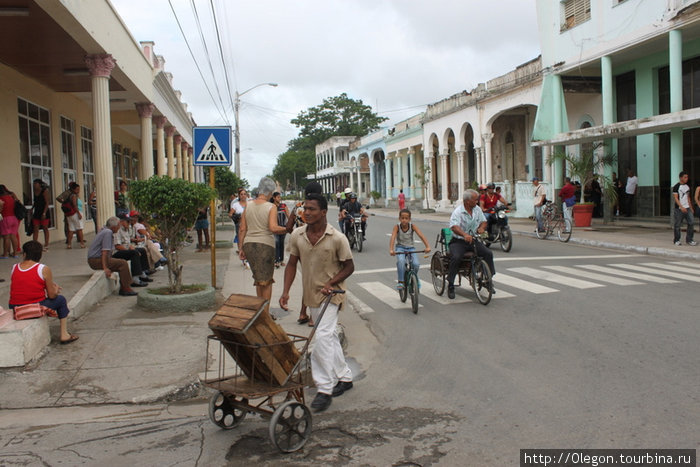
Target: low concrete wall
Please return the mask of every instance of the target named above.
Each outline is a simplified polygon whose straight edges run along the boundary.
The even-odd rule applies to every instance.
[[[119,273],[113,272],[110,278],[106,277],[104,271],[99,271],[95,271],[91,277],[72,298],[68,303],[68,307],[71,312],[68,318],[76,319],[83,315],[93,307],[101,300],[119,290]]]
[[[176,295],[157,295],[152,293],[148,290],[143,291],[138,294],[137,301],[138,306],[145,308],[152,311],[169,312],[183,312],[198,311],[206,309],[212,309],[215,305],[215,289],[208,285],[204,290],[195,293]]]
[[[46,346],[50,344],[51,339],[49,329],[48,318],[45,316],[41,318],[13,321],[0,329],[0,368],[11,367],[24,366],[39,355]]]

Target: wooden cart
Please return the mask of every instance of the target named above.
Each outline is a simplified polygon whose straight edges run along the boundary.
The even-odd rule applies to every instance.
[[[207,361],[204,385],[217,391],[211,398],[209,404],[209,416],[213,423],[224,429],[233,429],[250,413],[257,413],[265,417],[270,417],[269,435],[272,442],[281,452],[293,452],[304,446],[311,433],[312,419],[310,409],[305,405],[304,388],[313,384],[310,372],[310,365],[307,349],[314,332],[308,337],[287,334],[265,311],[267,300],[253,296],[232,294],[209,322],[213,334],[207,337]]]

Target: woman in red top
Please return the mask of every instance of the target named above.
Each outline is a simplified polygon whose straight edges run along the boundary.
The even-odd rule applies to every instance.
[[[20,263],[14,265],[11,276],[9,307],[13,310],[15,306],[37,303],[56,311],[59,319],[60,327],[60,344],[68,344],[77,340],[78,336],[70,334],[67,329],[67,318],[69,311],[65,297],[59,294],[61,289],[53,280],[52,273],[49,267],[39,262],[41,258],[43,249],[41,243],[34,241],[28,241],[22,247],[24,258]]]
[[[3,203],[2,212],[2,220],[0,220],[0,232],[3,242],[3,251],[2,258],[10,257],[16,257],[18,250],[18,231],[19,221],[15,215],[14,211],[15,207],[15,202],[20,202],[15,194],[7,189],[5,185],[0,185],[0,199]]]

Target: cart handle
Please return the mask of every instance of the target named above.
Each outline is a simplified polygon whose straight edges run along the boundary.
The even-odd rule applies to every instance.
[[[345,293],[345,290],[339,289],[332,289],[326,297],[323,302],[323,306],[321,311],[318,317],[315,321],[313,328],[301,352],[301,356],[304,356],[305,355],[318,326],[332,298],[336,294],[341,294]],[[298,368],[303,358],[300,357],[299,359],[282,384],[282,386],[286,385],[289,380]]]

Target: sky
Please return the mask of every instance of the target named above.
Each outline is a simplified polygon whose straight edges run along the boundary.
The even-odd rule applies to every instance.
[[[388,126],[423,111],[426,106],[508,72],[540,55],[535,0],[273,0],[110,0],[137,41],[154,41],[155,53],[165,57],[165,70],[173,74],[173,87],[180,91],[198,126],[234,125],[232,105],[234,92],[244,93],[239,111],[242,177],[255,187],[261,177],[271,173],[279,154],[285,152],[288,141],[296,137],[299,129],[289,122],[302,111],[321,104],[323,99],[344,93],[372,107],[375,112],[390,119],[383,124]],[[254,87],[262,83],[278,83],[276,87],[265,85]],[[182,26],[186,40],[180,31],[176,18]]]

